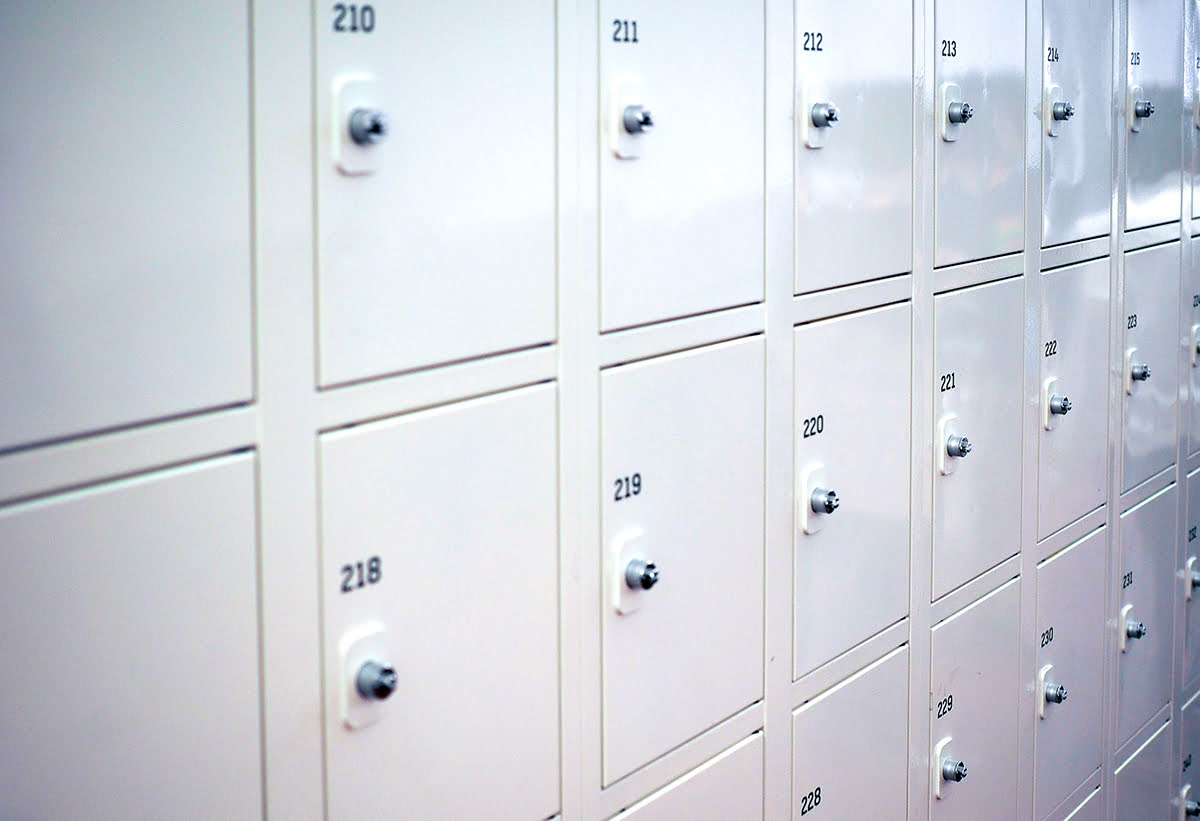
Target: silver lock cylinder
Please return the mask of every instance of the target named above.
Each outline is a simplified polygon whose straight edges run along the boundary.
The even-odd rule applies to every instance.
[[[1056,415],[1065,415],[1070,412],[1072,406],[1068,396],[1052,395],[1049,401],[1049,405],[1050,413]]]
[[[1132,620],[1128,620],[1125,627],[1126,635],[1129,639],[1141,639],[1145,637],[1148,631],[1143,622]]]
[[[364,108],[356,108],[350,113],[348,128],[350,139],[359,146],[366,146],[381,143],[386,139],[388,132],[388,124],[385,116],[380,110]]]
[[[385,700],[397,689],[398,681],[396,671],[391,666],[372,661],[367,661],[360,667],[355,680],[356,689],[363,698],[371,700]]]
[[[1200,588],[1200,570],[1192,570],[1190,577],[1190,585],[1193,590]]]
[[[1196,817],[1200,816],[1200,802],[1189,799],[1184,802],[1184,813],[1185,817]]]
[[[1139,100],[1134,102],[1134,116],[1137,118],[1148,118],[1153,115],[1155,108],[1154,104],[1148,100]]]
[[[975,113],[968,102],[951,102],[947,109],[947,116],[950,122],[956,124],[963,124],[969,121]]]
[[[947,758],[941,763],[941,773],[943,780],[957,783],[965,779],[967,775],[967,768],[964,762],[960,760],[956,760]]]
[[[1141,363],[1131,365],[1130,375],[1132,380],[1137,381],[1147,381],[1151,375],[1151,369],[1147,364]]]
[[[655,125],[652,111],[639,104],[625,106],[622,116],[623,128],[630,134],[648,134]]]
[[[828,514],[832,513],[839,507],[840,503],[839,497],[835,491],[822,488],[818,488],[813,491],[810,501],[811,508],[815,513],[822,514]]]
[[[813,105],[810,115],[813,126],[820,128],[830,127],[839,120],[839,113],[837,107],[831,102],[819,103]]]
[[[1067,698],[1067,688],[1060,684],[1056,684],[1048,682],[1045,687],[1045,700],[1049,703],[1062,704]]]
[[[1058,102],[1053,104],[1052,113],[1053,119],[1057,121],[1064,121],[1069,120],[1074,115],[1075,111],[1071,102]]]
[[[947,455],[957,458],[962,458],[969,454],[972,450],[972,445],[966,436],[952,435],[947,439],[946,448]]]
[[[655,563],[639,559],[633,559],[626,567],[624,576],[626,585],[632,590],[649,590],[659,582],[659,571]]]

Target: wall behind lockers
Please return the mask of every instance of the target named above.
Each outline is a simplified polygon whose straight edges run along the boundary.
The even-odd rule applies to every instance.
[[[1200,458],[1200,0],[792,0],[287,3],[216,0],[203,4],[0,4],[0,648],[0,817],[720,821],[822,819],[1161,821],[1200,815]]]

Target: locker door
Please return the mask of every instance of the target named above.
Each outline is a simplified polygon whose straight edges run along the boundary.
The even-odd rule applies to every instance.
[[[259,818],[262,814],[258,596],[254,457],[244,454],[168,470],[0,510],[0,652],[7,661],[0,669],[0,727],[5,763],[0,769],[0,818],[52,818],[128,819],[175,813],[198,818]]]
[[[1181,740],[1181,802],[1193,801],[1200,802],[1200,783],[1197,779],[1197,767],[1200,763],[1200,704],[1194,694],[1181,710],[1180,724]]]
[[[796,498],[794,610],[795,674],[797,678],[902,618],[908,607],[910,438],[910,306],[904,304],[802,326],[795,330]],[[813,497],[828,492],[836,494],[837,506],[827,512],[830,499]]]
[[[1187,325],[1181,329],[1187,348],[1187,361],[1190,367],[1186,368],[1184,379],[1189,385],[1188,396],[1189,402],[1188,413],[1183,416],[1189,424],[1188,453],[1193,454],[1200,450],[1200,242],[1192,241],[1190,245],[1190,252],[1185,256],[1183,297],[1186,305],[1189,300],[1192,308]]]
[[[1176,600],[1174,535],[1176,488],[1172,485],[1121,516],[1120,527],[1121,607],[1116,615],[1119,643],[1118,723],[1116,745],[1123,743],[1168,701],[1170,694],[1173,616]]]
[[[325,738],[328,815],[330,819],[363,819],[395,811],[412,818],[544,819],[559,809],[558,596],[555,387],[539,386],[354,427],[321,436],[319,452],[321,470],[326,690]]]
[[[912,6],[883,0],[855,0],[851,3],[820,0],[798,5],[796,25],[796,246],[798,251],[795,288],[800,293],[864,281],[912,269]],[[837,118],[829,123],[824,106],[833,106]]]
[[[649,762],[763,697],[764,344],[761,335],[609,369],[601,378],[602,500],[604,561],[603,674],[604,775],[607,784]]]
[[[1123,490],[1130,489],[1173,463],[1176,449],[1176,417],[1178,397],[1178,310],[1180,247],[1175,242],[1126,254],[1124,356]]]
[[[1184,684],[1191,684],[1200,674],[1200,542],[1197,538],[1200,533],[1200,468],[1186,476],[1187,507],[1184,525],[1186,538],[1185,559],[1182,582],[1185,601],[1185,655],[1183,675]]]
[[[1181,133],[1183,66],[1183,8],[1179,0],[1130,0],[1128,7],[1128,53],[1125,57],[1127,80],[1125,113],[1128,132],[1127,153],[1126,230],[1179,220],[1182,161]]]
[[[935,189],[935,266],[942,266],[1019,251],[1022,244],[1025,103],[1024,98],[1024,3],[1019,0],[1003,0],[982,4],[967,0],[937,0],[935,6],[934,77]]]
[[[908,648],[900,648],[800,707],[793,714],[793,777],[792,819],[799,819],[820,808],[824,818],[889,818],[902,812],[907,800]]]
[[[1043,202],[1042,245],[1052,246],[1110,233],[1112,120],[1112,4],[1096,0],[1081,3],[1068,0],[1043,0],[1043,97],[1039,110],[1042,120]]]
[[[107,0],[103,2],[48,4],[3,3],[0,7],[0,187],[5,197],[0,229],[0,302],[5,308],[0,337],[0,451],[38,442],[249,401],[253,395],[251,331],[251,156],[248,3],[229,0],[175,6],[159,3],[136,7]]]
[[[1109,260],[1103,259],[1042,273],[1043,288],[1040,419],[1039,428],[1038,533],[1041,540],[1104,504],[1107,486],[1109,276]]]
[[[933,593],[936,599],[1017,552],[1019,545],[1021,463],[1021,405],[1023,362],[1023,286],[1018,278],[935,296],[935,454]],[[963,455],[954,457],[956,442],[965,437],[971,449]]]
[[[1019,667],[1019,587],[1014,580],[932,628],[931,697],[931,819],[969,819],[973,821],[1010,821],[1016,816]],[[959,763],[958,774],[967,773],[962,780],[954,781]]]
[[[1116,770],[1114,784],[1117,819],[1137,819],[1141,821],[1175,821],[1179,816],[1170,791],[1172,770],[1171,761],[1171,725],[1167,723]]]
[[[319,5],[316,23],[316,160],[320,382],[328,386],[548,342],[555,338],[556,193],[555,188],[555,5],[547,0],[514,4],[402,0],[369,6]],[[373,132],[376,112],[384,119]]]
[[[1193,111],[1191,124],[1194,129],[1200,129],[1200,60],[1196,60],[1191,69],[1193,73],[1193,86],[1196,90],[1192,102]],[[1197,173],[1196,162],[1200,155],[1193,153],[1192,165],[1191,214],[1193,219],[1200,218],[1200,173]],[[1196,48],[1200,48],[1200,7],[1193,7],[1192,26],[1190,33],[1193,44],[1193,54],[1197,54]],[[1189,137],[1193,140],[1198,136],[1194,130]]]
[[[613,821],[677,821],[684,818],[690,821],[722,821],[763,818],[763,735],[757,733],[697,769],[614,817]]]
[[[700,5],[682,0],[605,0],[600,5],[600,98],[602,142],[600,162],[601,306],[604,331],[762,301],[764,284],[764,4],[724,1]]]
[[[1035,728],[1035,782],[1036,818],[1044,818],[1101,765],[1101,730],[1103,666],[1106,531],[1100,529],[1040,564],[1037,570],[1037,635],[1026,638],[1037,641],[1034,687],[1038,705]]]

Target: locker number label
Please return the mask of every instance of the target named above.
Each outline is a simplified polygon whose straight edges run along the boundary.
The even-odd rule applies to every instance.
[[[814,810],[821,804],[821,788],[819,786],[810,791],[805,795],[801,797],[800,815],[804,815]]]
[[[614,19],[611,23],[613,28],[612,37],[612,42],[626,44],[636,44],[639,42],[638,35],[638,25],[636,20],[618,19]]]
[[[1040,646],[1044,648],[1054,641],[1054,629],[1051,625],[1047,630],[1041,632],[1040,642]]]
[[[956,40],[951,40],[943,39],[941,42],[941,56],[951,58],[957,57],[957,45]]]
[[[1057,340],[1050,340],[1044,343],[1044,356],[1047,358],[1055,356],[1057,353]]]
[[[358,5],[338,3],[332,6],[333,22],[332,26],[335,33],[361,33],[368,34],[374,31],[376,21],[375,8],[369,4]]]
[[[1137,66],[1141,64],[1141,56],[1140,52],[1135,51],[1130,53],[1130,65]]]
[[[803,423],[803,438],[809,438],[823,433],[825,425],[823,414],[819,414],[805,419]]]
[[[639,495],[642,491],[642,477],[640,473],[632,473],[634,474],[619,477],[613,482],[614,490],[614,494],[613,499],[615,503]]]
[[[947,715],[952,711],[954,704],[954,700],[952,694],[948,694],[946,698],[938,702],[936,716],[939,719]]]
[[[1195,541],[1197,537],[1197,526],[1191,526],[1188,531],[1187,541],[1190,542]]]
[[[1193,300],[1192,307],[1195,308],[1200,307],[1200,294],[1193,294]]]
[[[819,52],[823,51],[823,32],[804,32],[803,51]]]
[[[1132,571],[1125,573],[1122,577],[1122,589],[1125,589],[1133,585],[1134,581],[1134,575]]]
[[[340,570],[342,580],[340,590],[344,594],[351,593],[380,582],[382,577],[381,556],[373,556],[365,560],[343,565]]]
[[[1192,754],[1190,753],[1183,759],[1182,768],[1182,772],[1186,772],[1192,765]]]
[[[956,372],[950,372],[940,376],[940,391],[945,392],[956,389]]]
[[[1054,63],[1059,61],[1059,52],[1057,47],[1053,46],[1047,46],[1047,62]]]
[[[1132,329],[1138,327],[1138,318],[1137,314],[1132,314],[1127,316],[1127,329]]]

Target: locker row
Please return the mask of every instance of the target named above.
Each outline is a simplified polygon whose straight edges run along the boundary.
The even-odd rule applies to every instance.
[[[581,167],[598,163],[597,202],[564,216],[554,182],[562,150],[556,124],[556,26],[552,2],[491,8],[459,3],[379,3],[353,32],[322,6],[315,13],[314,175],[318,384],[326,388],[555,342],[559,222],[594,214],[599,246],[600,331],[616,331],[763,301],[764,281],[765,105],[764,7],[730,5],[729,14],[677,0],[628,14],[602,3],[599,24],[588,27],[599,86],[579,95],[598,136],[594,156],[579,157]],[[0,120],[14,122],[43,104],[51,78],[88,74],[87,88],[58,82],[45,128],[61,138],[54,153],[34,141],[7,140],[0,166],[12,206],[0,232],[12,272],[0,295],[13,309],[0,352],[1,451],[253,401],[250,60],[244,46],[251,19],[231,0],[191,12],[148,9],[132,29],[91,8],[79,19],[33,7],[11,10],[0,70],[13,81],[0,103]],[[1180,197],[1183,161],[1183,16],[1176,0],[1143,0],[1129,5],[1127,90],[1113,88],[1113,18],[1107,3],[1044,2],[1043,99],[1025,100],[1023,2],[938,1],[931,49],[936,99],[915,101],[912,7],[901,4],[820,0],[796,14],[791,107],[795,294],[909,273],[913,267],[914,128],[933,134],[936,267],[1021,252],[1028,117],[1039,118],[1044,246],[1054,246],[1108,234],[1115,97],[1128,129],[1127,229],[1200,216],[1200,196]],[[136,47],[155,61],[153,77],[128,60],[94,58]],[[178,87],[189,87],[188,111],[146,122],[140,111],[179,111]],[[78,191],[98,191],[123,205],[118,217]],[[487,72],[441,71],[447,65],[488,64]],[[720,174],[704,173],[718,157]]]
[[[326,434],[320,444],[324,547],[325,743],[329,818],[361,818],[377,806],[405,806],[413,817],[545,818],[557,813],[559,796],[558,544],[553,441],[555,385],[541,385]],[[23,622],[0,634],[0,651],[17,663],[0,672],[0,692],[18,708],[0,712],[10,765],[0,770],[6,812],[16,817],[88,817],[100,795],[106,817],[136,816],[145,779],[154,778],[155,796],[206,817],[251,817],[261,803],[255,536],[255,456],[245,452],[21,505],[0,514],[6,571],[0,593]],[[1138,741],[1161,718],[1170,697],[1173,607],[1187,600],[1185,679],[1194,691],[1200,683],[1200,571],[1173,566],[1176,487],[1170,484],[1119,518],[1120,613],[1104,613],[1106,528],[1099,527],[1036,566],[1036,634],[1021,637],[1017,578],[932,626],[930,708],[932,818],[1015,818],[1019,726],[1034,725],[1037,819],[1048,818],[1092,779],[1101,765],[1102,673],[1106,649],[1118,648],[1117,749],[1140,748],[1115,784],[1164,803],[1167,743]],[[612,424],[631,428],[630,449],[605,452],[604,466],[639,469],[616,482],[605,532],[603,658],[604,774],[610,784],[763,698],[761,501],[751,459],[723,478],[719,495],[679,484],[712,476],[693,467],[720,458],[712,430],[733,430],[747,420],[687,390],[687,369],[713,367],[752,383],[759,352],[751,339],[676,358],[669,366],[635,365],[611,381]],[[796,708],[793,714],[794,818],[821,803],[833,817],[896,817],[907,801],[909,651],[906,643]],[[758,733],[627,810],[621,819],[750,818],[761,808],[762,734]],[[805,586],[823,571],[802,545],[797,552],[797,660],[818,657],[835,629],[870,628],[869,596],[845,590],[814,596]],[[665,434],[660,420],[631,413],[656,367],[690,407],[714,409],[672,436],[686,449],[642,447]],[[1183,711],[1189,756],[1200,752],[1200,708]],[[1188,524],[1200,523],[1200,474],[1188,476]],[[875,595],[908,589],[903,576],[889,579],[885,557],[871,575],[888,581]],[[1019,654],[1036,647],[1036,681],[1021,681]],[[472,468],[457,473],[427,470],[435,453]],[[1018,692],[1036,688],[1037,715],[1021,715]],[[1117,615],[1118,642],[1106,638]],[[718,390],[748,387],[718,380]],[[388,762],[387,778],[371,762]]]

